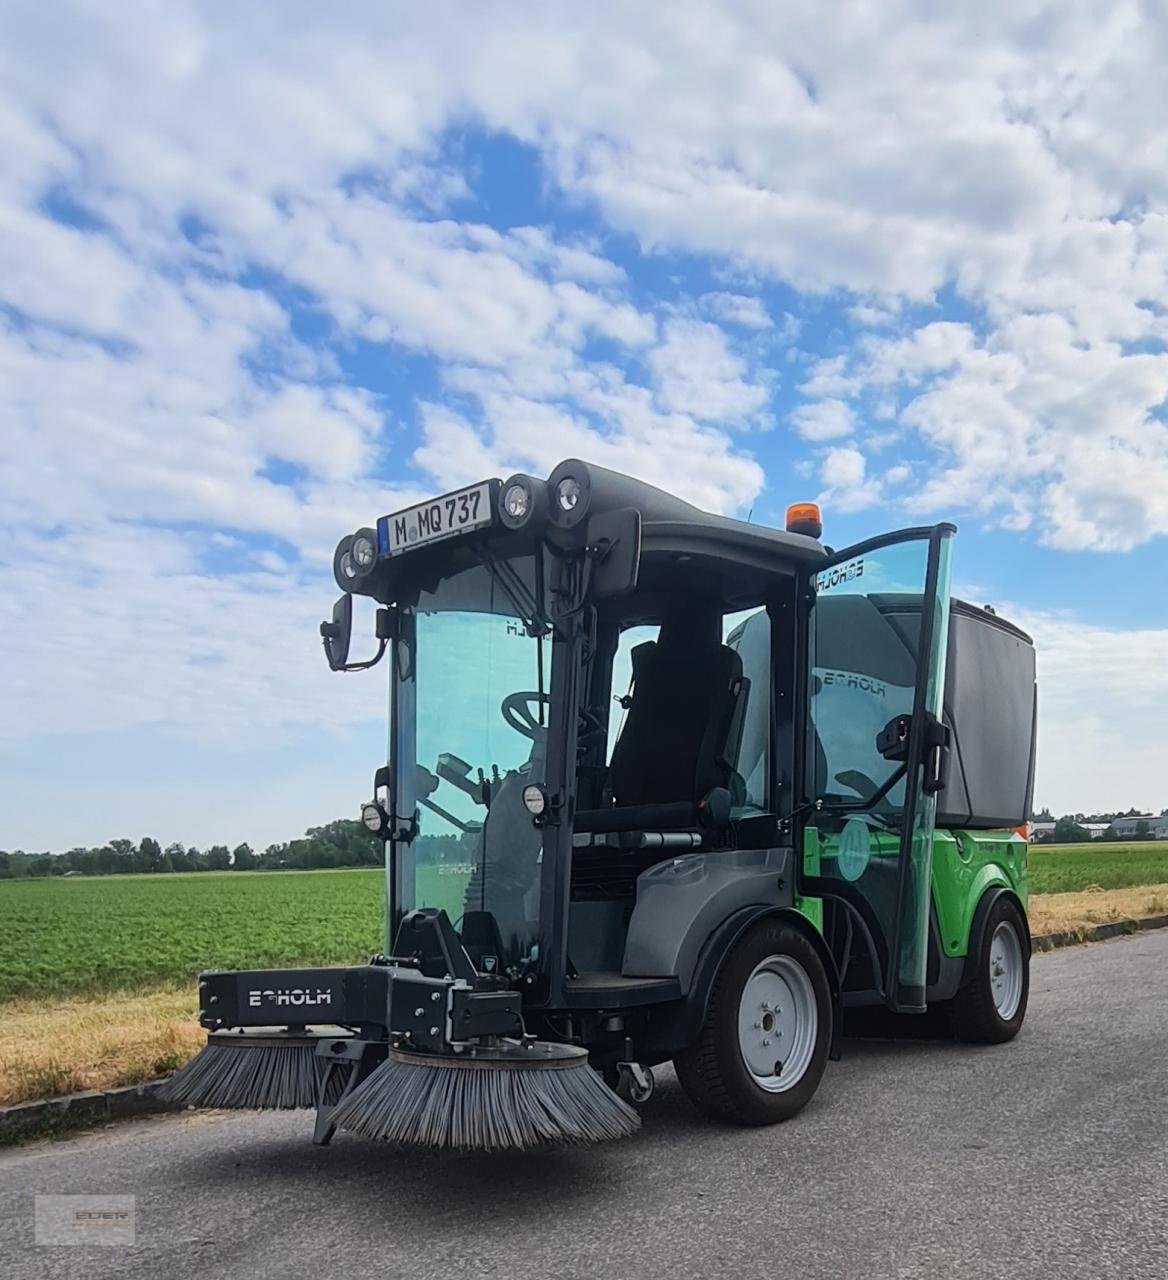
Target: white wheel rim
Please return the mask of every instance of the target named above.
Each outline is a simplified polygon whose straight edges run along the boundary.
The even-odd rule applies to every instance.
[[[1009,922],[1003,921],[997,926],[991,939],[989,961],[991,990],[996,1011],[1004,1021],[1009,1021],[1017,1012],[1022,997],[1024,966],[1022,946],[1016,929]]]
[[[782,1092],[795,1087],[806,1073],[814,1056],[818,1027],[818,1010],[813,983],[800,963],[788,955],[773,955],[758,964],[744,985],[738,1015],[739,1047],[745,1066],[756,1084],[769,1092]]]

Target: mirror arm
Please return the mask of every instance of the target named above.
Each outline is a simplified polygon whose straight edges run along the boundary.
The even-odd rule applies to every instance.
[[[383,658],[389,641],[384,638],[380,640],[378,650],[373,658],[361,662],[347,663],[333,669],[345,672],[362,671],[373,667]]]

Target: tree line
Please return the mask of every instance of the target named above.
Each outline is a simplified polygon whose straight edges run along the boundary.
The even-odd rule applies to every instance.
[[[1046,808],[1034,814],[1032,822],[1054,823],[1054,830],[1041,838],[1041,843],[1081,843],[1092,839],[1092,834],[1084,824],[1113,823],[1117,818],[1138,817],[1145,812],[1134,807],[1125,811],[1089,814],[1085,813],[1066,814],[1056,818],[1050,810]],[[1103,832],[1095,838],[1105,842],[1129,842],[1133,840],[1155,839],[1155,834],[1145,819],[1139,818],[1132,835],[1120,835],[1110,830]],[[1160,816],[1168,815],[1167,809]]]
[[[116,874],[162,874],[179,872],[277,870],[380,866],[383,861],[382,842],[356,820],[340,819],[322,826],[309,828],[301,838],[270,845],[258,854],[249,844],[214,845],[204,850],[176,842],[164,847],[150,835],[137,842],[119,838],[99,847],[78,847],[60,854],[0,850],[0,880],[75,874],[94,876]],[[417,862],[425,864],[467,857],[458,836],[418,836],[414,842]]]

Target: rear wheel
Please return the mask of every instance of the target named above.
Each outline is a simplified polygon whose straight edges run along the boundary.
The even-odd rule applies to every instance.
[[[716,980],[705,1019],[697,1040],[674,1060],[681,1086],[699,1109],[714,1119],[745,1125],[765,1125],[782,1121],[797,1113],[813,1095],[825,1069],[832,1033],[832,1005],[827,977],[815,947],[799,929],[783,920],[771,919],[752,927],[728,955]]]
[[[1025,1017],[1029,988],[1029,936],[1025,920],[1017,905],[1008,898],[999,898],[990,909],[972,963],[971,970],[949,1007],[953,1029],[958,1039],[972,1043],[1003,1043],[1016,1035]]]

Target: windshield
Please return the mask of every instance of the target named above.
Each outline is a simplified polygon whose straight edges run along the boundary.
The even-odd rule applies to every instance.
[[[533,558],[529,556],[470,568],[443,581],[434,591],[421,594],[413,613],[414,661],[404,674],[399,664],[399,685],[412,684],[412,697],[401,697],[395,766],[401,815],[416,820],[415,839],[399,846],[401,909],[428,906],[445,908],[478,968],[517,976],[538,960],[541,836],[523,802],[524,787],[545,780],[551,642],[534,623],[526,602],[536,599]]]

